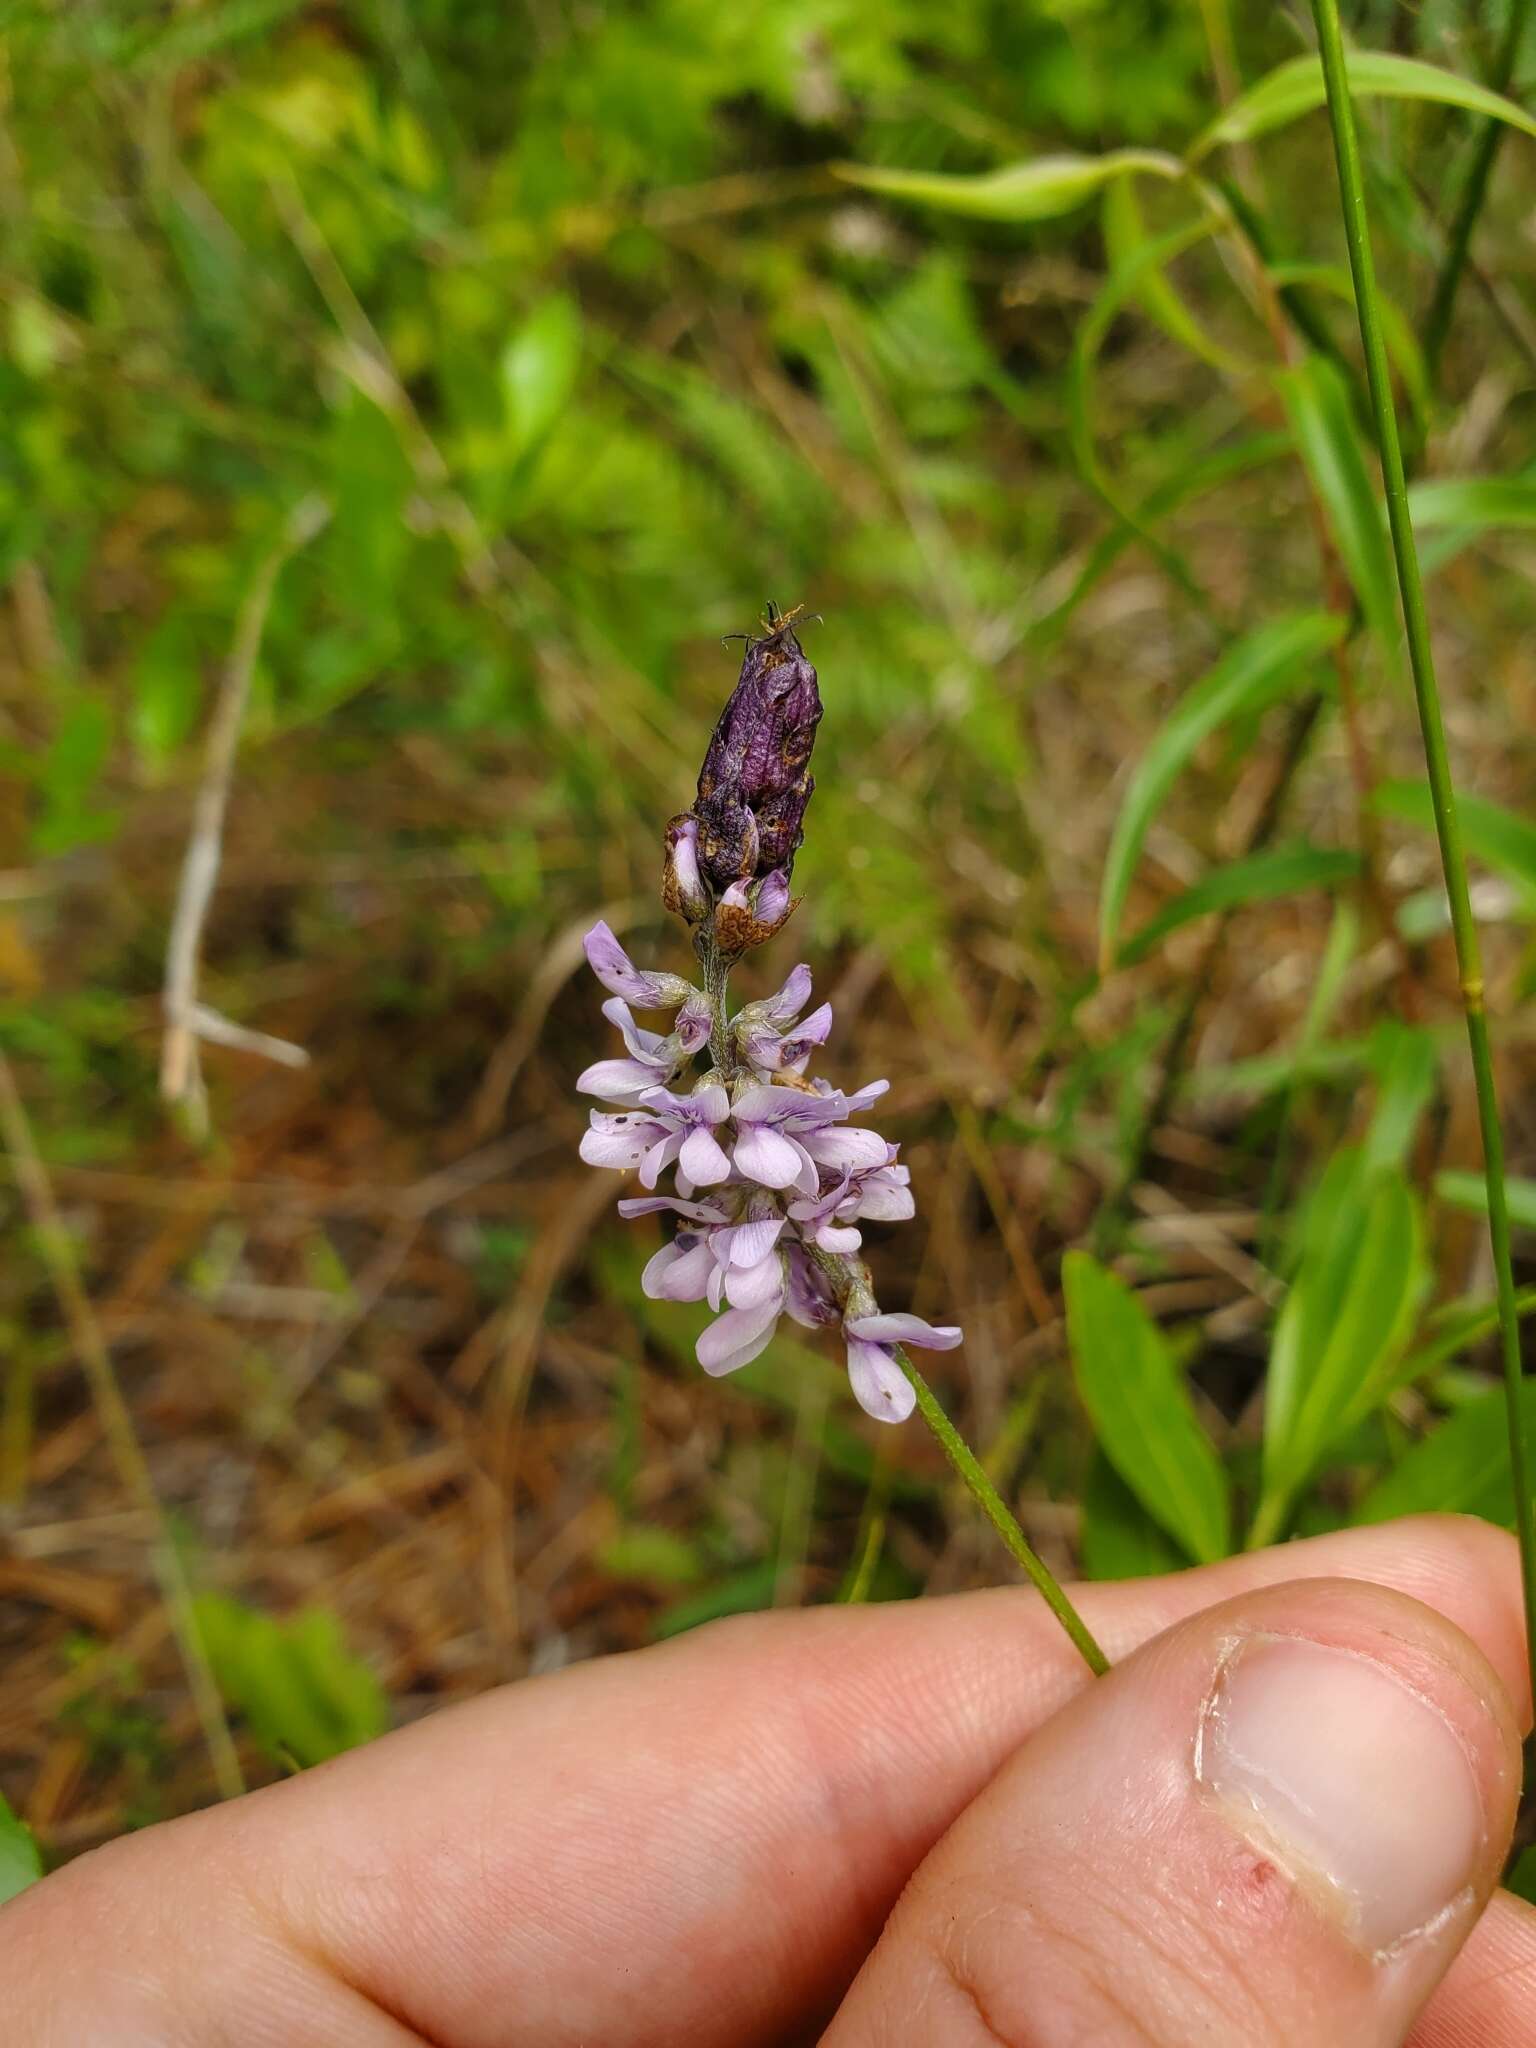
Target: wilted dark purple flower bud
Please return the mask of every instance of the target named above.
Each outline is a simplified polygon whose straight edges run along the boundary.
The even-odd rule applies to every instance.
[[[703,878],[719,893],[736,883],[779,873],[786,907],[794,856],[803,839],[803,816],[815,785],[808,766],[822,709],[815,670],[805,656],[791,627],[797,611],[781,616],[770,606],[763,636],[748,641],[738,682],[714,730],[700,775],[693,815],[698,821],[698,859]]]

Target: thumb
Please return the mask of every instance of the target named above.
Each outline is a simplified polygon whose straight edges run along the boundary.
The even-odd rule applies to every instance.
[[[1521,1759],[1513,1712],[1500,1682],[1475,1646],[1440,1615],[1404,1596],[1349,1580],[1284,1584],[1199,1613],[1144,1646],[1032,1735],[917,1869],[827,2035],[823,2048],[932,2044],[937,2048],[1189,2048],[1384,2048],[1400,2043],[1475,1922],[1495,1882],[1513,1822]]]

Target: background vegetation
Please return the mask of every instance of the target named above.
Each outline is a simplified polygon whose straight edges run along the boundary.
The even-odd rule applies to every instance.
[[[839,1020],[824,1070],[849,1083],[886,1073],[920,1219],[872,1248],[883,1302],[963,1322],[968,1342],[931,1371],[1043,1555],[1062,1573],[1157,1570],[1261,1538],[1434,1505],[1511,1518],[1470,1076],[1362,389],[1327,125],[1304,93],[1269,126],[1242,92],[1312,47],[1305,8],[1125,0],[764,0],[506,8],[464,0],[218,0],[181,4],[5,7],[0,378],[0,1029],[58,1218],[9,1116],[0,1434],[0,1782],[50,1858],[324,1754],[453,1697],[751,1605],[944,1590],[997,1577],[1004,1561],[923,1433],[866,1427],[831,1356],[785,1343],[720,1385],[691,1362],[698,1313],[644,1301],[645,1228],[614,1220],[615,1179],[580,1167],[574,1075],[607,1041],[578,937],[602,913],[644,960],[687,964],[656,898],[661,823],[684,803],[736,662],[718,637],[804,599],[826,707],[795,926],[738,978],[758,994],[808,958]],[[1402,73],[1361,105],[1371,202],[1487,968],[1523,1278],[1536,1281],[1536,949],[1532,151],[1513,131],[1494,167],[1442,348],[1430,315],[1483,121]],[[220,698],[249,683],[196,993],[216,1017],[166,1050],[166,955]],[[1357,45],[1521,94],[1533,66],[1498,4],[1349,9]],[[1117,173],[1007,165],[1118,150]]]

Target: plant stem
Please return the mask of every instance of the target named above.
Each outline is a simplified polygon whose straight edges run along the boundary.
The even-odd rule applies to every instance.
[[[1009,1551],[1037,1589],[1093,1673],[1101,1677],[1109,1668],[1108,1659],[1057,1581],[1034,1551],[1019,1525],[917,1368],[902,1349],[896,1348],[897,1359],[915,1391],[918,1408],[955,1469]]]
[[[1341,192],[1343,216],[1430,790],[1448,899],[1474,1079],[1488,1197],[1489,1228],[1501,1332],[1511,1471],[1521,1557],[1528,1654],[1536,1681],[1536,1535],[1524,1425],[1519,1327],[1511,1259],[1501,1131],[1486,1014],[1478,935],[1472,911],[1419,564],[1407,500],[1407,488],[1378,301],[1360,161],[1337,0],[1311,0],[1320,42]]]
[[[711,1015],[710,1050],[711,1060],[723,1084],[734,1078],[736,1064],[732,1048],[726,997],[731,962],[721,954],[714,933],[712,912],[696,933],[695,949],[701,964]]]
[[[1504,124],[1489,118],[1478,137],[1451,229],[1425,323],[1423,348],[1427,375],[1432,388],[1437,384],[1440,360],[1449,332],[1454,303],[1469,254],[1471,238],[1485,198],[1491,172],[1504,136]],[[1495,92],[1507,93],[1530,14],[1530,0],[1512,0],[1488,83]]]

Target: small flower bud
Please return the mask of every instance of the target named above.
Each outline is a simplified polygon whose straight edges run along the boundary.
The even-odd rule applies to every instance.
[[[672,819],[666,827],[662,896],[666,908],[691,923],[699,922],[707,913],[709,900],[701,878],[698,854],[699,822],[688,812]]]
[[[728,958],[767,941],[785,924],[798,899],[791,900],[782,872],[777,870],[757,883],[739,880],[730,885],[716,903],[715,936],[721,950]]]
[[[698,857],[703,877],[716,891],[778,871],[786,906],[794,856],[802,840],[804,814],[815,784],[808,768],[817,725],[822,715],[816,672],[803,653],[790,624],[796,613],[780,616],[770,607],[763,637],[748,640],[739,679],[712,736],[701,772],[693,813],[699,824]]]

